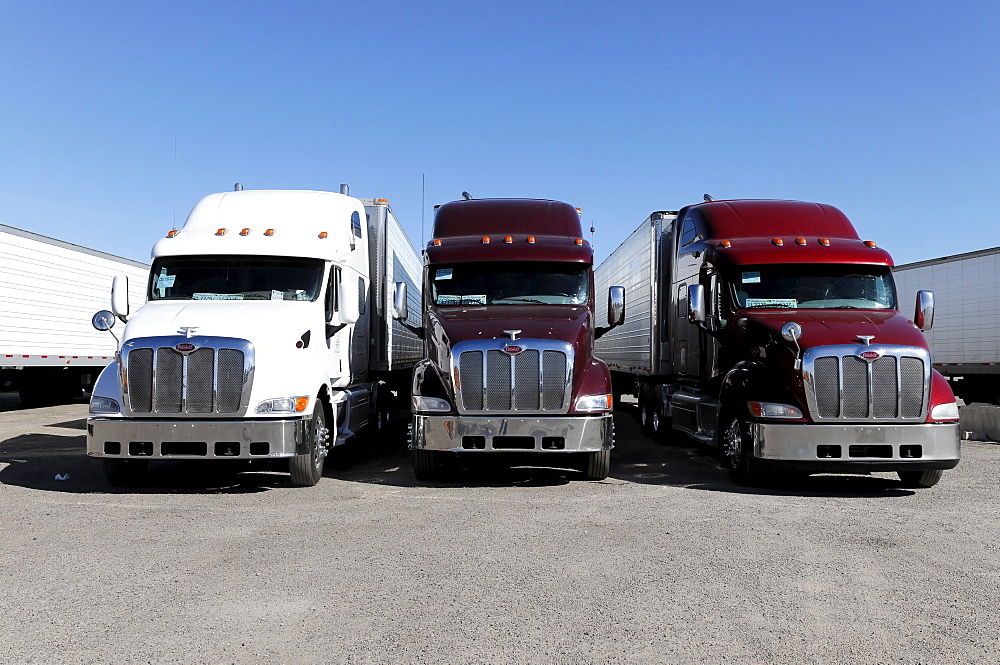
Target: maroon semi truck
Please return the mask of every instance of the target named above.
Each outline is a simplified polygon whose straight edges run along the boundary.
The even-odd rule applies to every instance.
[[[913,319],[901,314],[891,272],[892,258],[873,242],[861,240],[849,220],[833,206],[792,201],[738,200],[705,202],[674,212],[655,212],[596,270],[596,284],[622,284],[630,295],[625,322],[598,342],[597,354],[609,364],[617,392],[637,392],[642,430],[656,438],[677,430],[717,450],[737,483],[755,484],[764,471],[849,473],[896,472],[905,486],[930,487],[959,462],[958,408],[948,383],[932,368],[928,345],[921,331],[932,326],[933,294],[918,291]]]
[[[608,477],[613,439],[611,383],[608,367],[593,356],[594,339],[623,318],[624,298],[621,288],[609,288],[602,297],[608,297],[606,326],[598,326],[594,316],[593,250],[583,237],[578,209],[558,201],[517,199],[467,199],[444,204],[436,211],[433,236],[425,251],[423,302],[426,359],[415,368],[412,386],[412,427],[410,445],[417,479],[436,478],[451,462],[486,457],[503,463],[574,468],[593,481]]]

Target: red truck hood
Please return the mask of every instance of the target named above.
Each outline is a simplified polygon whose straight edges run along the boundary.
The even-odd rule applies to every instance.
[[[506,306],[431,308],[427,315],[427,324],[432,332],[431,339],[440,340],[452,346],[459,342],[474,339],[511,339],[505,330],[520,330],[517,339],[538,339],[568,341],[575,346],[578,354],[589,355],[589,341],[592,335],[590,310],[585,306],[548,305]]]
[[[887,344],[912,346],[927,349],[927,343],[921,331],[903,315],[893,310],[795,310],[743,311],[742,316],[755,323],[768,329],[779,339],[782,325],[790,320],[799,323],[803,331],[799,342],[803,349],[823,345],[860,343],[859,335],[872,335],[871,344]]]

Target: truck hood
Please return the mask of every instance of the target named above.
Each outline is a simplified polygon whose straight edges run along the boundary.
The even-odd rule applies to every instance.
[[[185,335],[184,327],[197,328],[193,335],[228,337],[252,340],[256,347],[273,343],[288,343],[293,345],[308,331],[312,330],[312,337],[322,341],[322,309],[298,302],[240,301],[162,301],[146,303],[128,322],[125,329],[125,340],[150,336]]]
[[[589,341],[592,335],[590,310],[584,306],[552,306],[540,305],[522,306],[506,305],[502,306],[459,308],[432,308],[427,316],[433,339],[440,339],[450,345],[473,339],[511,339],[506,330],[518,330],[517,339],[538,339],[568,341],[576,347],[578,353],[589,353]]]
[[[765,311],[744,310],[740,315],[754,324],[763,327],[781,341],[781,328],[784,323],[792,321],[799,323],[803,331],[799,343],[804,349],[823,345],[861,343],[859,336],[873,336],[871,344],[887,344],[913,346],[928,349],[927,343],[921,331],[909,320],[897,311],[891,310],[797,310]]]

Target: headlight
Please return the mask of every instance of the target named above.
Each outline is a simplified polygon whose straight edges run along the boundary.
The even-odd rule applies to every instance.
[[[940,404],[934,407],[931,412],[931,418],[934,420],[959,420],[959,409],[956,401],[951,403]]]
[[[447,400],[432,397],[420,396],[412,396],[412,408],[414,413],[427,412],[448,412],[452,410],[451,406]]]
[[[255,414],[282,413],[300,413],[305,411],[309,404],[309,397],[304,396],[298,397],[288,397],[265,400],[259,403],[255,410]]]
[[[600,411],[608,411],[612,410],[613,404],[613,399],[611,394],[604,394],[602,395],[588,395],[579,397],[576,402],[575,409],[577,411],[591,412]]]
[[[748,405],[749,410],[754,416],[764,418],[775,418],[798,419],[803,418],[802,413],[798,408],[785,404],[750,401]]]
[[[120,413],[120,407],[117,401],[113,399],[105,397],[93,396],[90,401],[89,409],[89,413],[94,414]]]

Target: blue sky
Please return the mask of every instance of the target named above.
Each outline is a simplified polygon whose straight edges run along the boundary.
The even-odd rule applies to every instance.
[[[0,0],[0,222],[145,262],[153,242],[182,220],[200,197],[243,183],[246,188],[329,189],[348,182],[355,196],[388,198],[416,246],[429,237],[434,205],[458,198],[464,189],[476,196],[559,198],[583,209],[584,226],[594,225],[597,259],[605,258],[651,211],[683,207],[709,193],[716,198],[791,198],[831,203],[846,212],[864,238],[875,239],[902,263],[1000,245],[1000,4],[993,2],[709,2],[385,2],[65,2]]]

